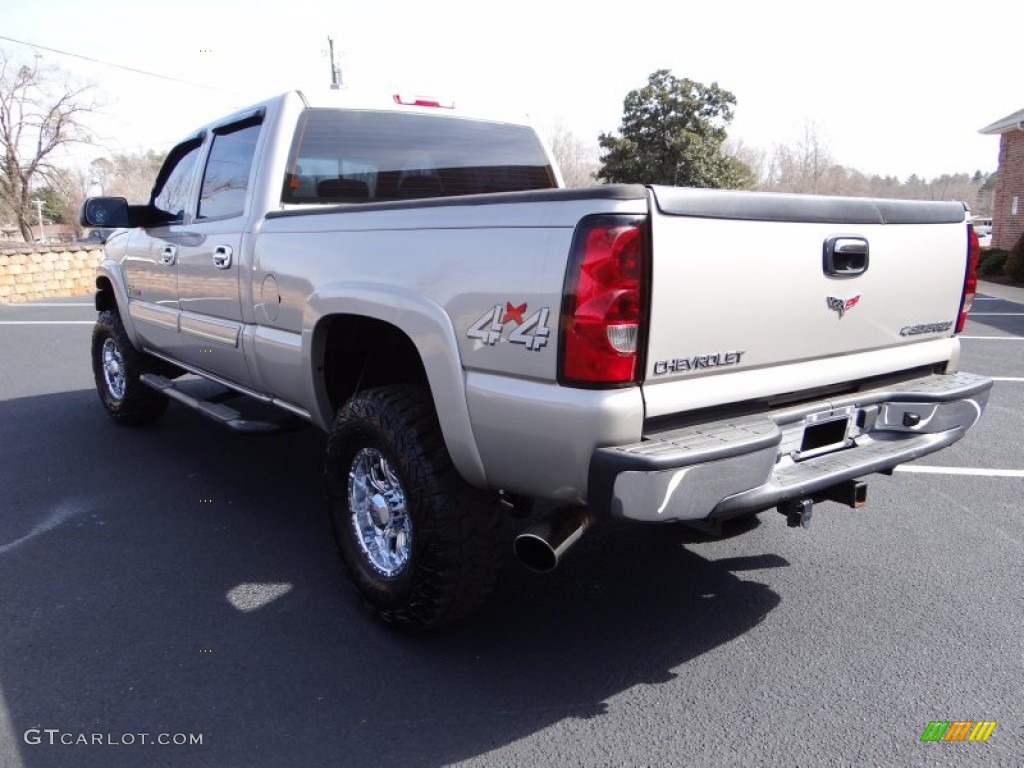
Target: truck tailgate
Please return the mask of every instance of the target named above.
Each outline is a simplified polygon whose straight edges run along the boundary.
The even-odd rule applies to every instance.
[[[651,244],[653,257],[645,379],[648,384],[787,365],[845,355],[886,350],[890,359],[895,347],[951,337],[957,318],[965,274],[968,246],[964,207],[958,203],[929,203],[651,187]]]

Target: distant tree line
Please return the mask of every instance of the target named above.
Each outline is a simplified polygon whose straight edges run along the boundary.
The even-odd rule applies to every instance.
[[[967,202],[974,215],[990,215],[996,179],[996,173],[947,173],[929,180],[914,174],[903,180],[891,175],[867,174],[836,162],[827,144],[814,124],[804,126],[803,138],[791,144],[777,145],[769,151],[745,145],[740,142],[728,142],[726,150],[750,168],[755,182],[753,188],[762,191],[923,200],[954,200]]]
[[[89,193],[124,197],[132,204],[143,204],[148,201],[152,185],[165,155],[152,149],[138,152],[116,153],[93,160],[87,170],[60,168],[47,176],[47,181],[33,192],[33,198],[43,200],[43,214],[46,222],[69,225],[77,234],[81,234],[78,218],[80,206]]]
[[[617,134],[602,133],[597,141],[604,154],[562,126],[557,128],[550,145],[568,186],[585,186],[605,181],[615,183],[652,183],[685,186],[750,189],[763,191],[924,200],[961,200],[967,202],[975,215],[990,215],[995,179],[995,173],[948,173],[929,180],[913,174],[903,181],[896,177],[869,174],[838,164],[814,123],[805,126],[803,138],[791,144],[780,144],[768,151],[729,139],[726,132],[736,101],[734,95],[714,83],[710,86],[673,76],[667,69],[650,74],[647,85],[629,92],[624,102],[623,119]]]

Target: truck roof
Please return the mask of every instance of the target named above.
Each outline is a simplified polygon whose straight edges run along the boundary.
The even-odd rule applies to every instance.
[[[428,112],[446,116],[488,120],[530,126],[530,119],[526,112],[498,104],[465,102],[454,99],[445,94],[420,94],[413,91],[403,91],[393,92],[344,89],[315,89],[297,91],[308,106],[315,108],[340,108],[422,113]]]
[[[196,132],[207,130],[245,117],[262,108],[274,108],[287,99],[299,98],[308,108],[327,108],[431,114],[440,117],[472,119],[527,126],[533,125],[526,113],[491,104],[471,104],[465,106],[448,98],[417,94],[413,92],[390,93],[383,91],[356,90],[347,88],[336,90],[317,88],[287,91],[234,111],[199,127]]]

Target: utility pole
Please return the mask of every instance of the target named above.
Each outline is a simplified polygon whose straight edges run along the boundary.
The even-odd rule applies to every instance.
[[[35,199],[30,202],[36,205],[40,231],[39,239],[41,243],[45,238],[43,224],[42,212],[43,200]]]
[[[331,90],[337,90],[340,88],[341,80],[341,72],[340,67],[336,64],[334,54],[334,46],[333,39],[328,35],[329,49],[329,56],[331,71]]]

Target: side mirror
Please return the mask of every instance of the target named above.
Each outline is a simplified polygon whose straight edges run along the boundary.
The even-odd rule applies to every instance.
[[[124,197],[94,197],[85,199],[80,214],[80,222],[81,226],[112,228],[131,227],[128,204]]]

